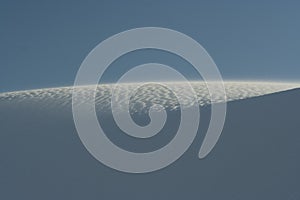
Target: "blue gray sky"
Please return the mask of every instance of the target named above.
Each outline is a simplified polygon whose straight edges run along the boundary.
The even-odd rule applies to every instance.
[[[300,45],[300,22],[299,1],[240,1],[236,0],[220,1],[146,1],[142,0],[136,1],[43,1],[16,1],[2,0],[0,10],[0,92],[38,88],[65,86],[72,85],[79,67],[86,55],[99,43],[110,36],[125,30],[139,27],[154,26],[169,28],[182,32],[190,36],[202,44],[213,58],[225,79],[247,79],[291,81],[299,81],[300,73],[299,59]],[[173,65],[194,79],[193,72],[184,62],[168,54],[152,51],[137,52],[135,56],[129,55],[116,61],[115,66],[109,69],[104,81],[113,82],[120,74],[131,66],[152,61]]]

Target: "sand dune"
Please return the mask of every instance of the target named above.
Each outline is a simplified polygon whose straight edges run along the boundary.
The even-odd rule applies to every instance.
[[[58,88],[53,88],[32,90],[3,93],[0,94],[0,102],[20,103],[25,102],[38,102],[46,107],[62,108],[71,105],[72,97],[72,87],[62,87]],[[300,83],[290,83],[268,82],[251,82],[224,82],[228,102],[232,101],[250,98],[297,88],[300,88]],[[149,102],[154,102],[162,105],[168,109],[172,110],[180,107],[177,100],[172,92],[165,87],[155,84],[149,84],[142,87],[138,91],[131,99],[131,112],[139,112],[144,110],[149,104]],[[103,85],[98,85],[96,97],[96,106],[99,111],[104,111],[110,108],[111,89],[115,86],[112,84],[105,84]],[[191,82],[192,87],[196,93],[198,100],[200,106],[205,106],[210,104],[210,97],[207,89],[205,83],[201,82]],[[129,96],[131,91],[136,86],[135,82],[130,84],[122,84],[121,86],[122,96]],[[187,93],[185,87],[179,82],[167,82],[163,85],[169,86],[167,84],[175,86],[175,91],[183,94]],[[82,101],[85,101],[85,93],[93,92],[91,86],[83,86],[78,90],[82,90]],[[126,102],[119,98],[119,111],[126,107],[125,104]],[[221,102],[223,98],[219,97],[219,102]]]
[[[153,173],[135,175],[118,172],[107,167],[96,160],[88,153],[78,137],[72,117],[71,101],[72,87],[67,87],[5,93],[0,94],[0,186],[1,196],[7,199],[87,199],[116,199],[121,195],[126,199],[188,199],[195,196],[199,199],[215,200],[222,199],[265,200],[300,199],[299,187],[300,173],[300,162],[299,155],[300,149],[299,120],[300,106],[300,93],[299,84],[289,83],[225,82],[229,100],[225,126],[219,141],[211,153],[203,160],[198,159],[197,155],[205,134],[209,120],[210,112],[208,93],[202,83],[193,83],[199,102],[202,107],[200,127],[193,144],[181,158],[168,167]],[[165,126],[162,132],[150,139],[141,140],[128,137],[114,125],[111,114],[107,113],[107,118],[100,117],[100,122],[110,134],[110,138],[115,144],[130,150],[149,150],[160,147],[169,141],[178,126],[178,111],[171,111]],[[156,97],[166,97],[161,102],[171,110],[177,106],[169,91],[150,86],[150,90],[142,89],[141,93],[134,97],[133,102],[148,102],[152,97],[155,102]],[[111,85],[98,86],[97,107],[100,112],[107,107],[109,99],[109,89]],[[124,92],[130,91],[130,84],[124,86]],[[144,119],[143,115],[138,114],[137,120]],[[137,111],[144,110],[142,105]],[[184,93],[184,88],[177,87]],[[82,90],[89,89],[83,86]]]

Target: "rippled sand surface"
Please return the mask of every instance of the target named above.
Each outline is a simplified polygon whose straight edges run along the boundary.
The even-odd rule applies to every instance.
[[[175,95],[172,91],[168,89],[168,85],[172,85],[175,90],[183,94],[187,93],[186,86],[179,82],[167,82],[160,84],[151,83],[144,85],[133,93],[133,89],[137,86],[138,83],[121,84],[121,96],[131,97],[130,106],[132,112],[138,112],[144,109],[153,103],[160,104],[169,109],[176,109],[179,105]],[[38,102],[47,107],[69,107],[72,103],[72,95],[73,87],[60,87],[56,88],[49,88],[23,91],[9,92],[0,94],[0,102],[12,103],[33,102]],[[261,82],[243,82],[225,82],[226,95],[227,101],[232,101],[250,98],[289,90],[297,88],[300,88],[300,83]],[[97,110],[103,110],[111,107],[111,91],[115,85],[113,84],[102,84],[97,86],[96,103]],[[200,106],[205,106],[211,104],[209,92],[204,82],[190,82],[195,92]],[[77,88],[82,95],[81,102],[85,102],[87,94],[93,92],[94,86],[83,86]],[[126,103],[123,99],[119,99],[118,109],[122,109]],[[220,98],[215,102],[221,102],[223,100],[221,91],[220,93]]]

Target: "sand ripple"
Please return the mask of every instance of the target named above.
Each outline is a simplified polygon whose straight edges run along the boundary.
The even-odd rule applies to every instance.
[[[171,109],[177,109],[179,105],[175,95],[169,89],[158,84],[147,84],[137,90],[134,96],[131,95],[132,89],[135,88],[135,83],[129,84],[122,84],[122,96],[127,96],[131,96],[131,101],[130,104],[131,112],[139,112],[144,110],[150,105],[154,103],[163,105],[165,107]],[[32,90],[3,93],[0,94],[0,102],[12,103],[33,102],[37,102],[46,107],[70,107],[72,100],[72,93],[73,87],[61,87],[57,88],[52,88]],[[225,82],[224,84],[226,89],[227,101],[232,101],[250,98],[297,88],[300,88],[300,84],[298,83],[261,82]],[[114,86],[113,84],[103,84],[97,86],[96,103],[97,110],[105,110],[110,108],[111,90]],[[191,84],[196,93],[198,100],[200,106],[205,106],[210,104],[210,97],[205,83],[201,82],[191,82]],[[78,88],[83,93],[81,102],[86,102],[85,98],[87,93],[93,92],[93,86],[83,86]],[[179,82],[167,83],[163,83],[166,85],[171,84],[176,87],[176,92],[186,93],[185,86]],[[120,101],[118,109],[122,110],[126,102],[119,98]],[[219,97],[219,102],[221,102],[223,98]]]

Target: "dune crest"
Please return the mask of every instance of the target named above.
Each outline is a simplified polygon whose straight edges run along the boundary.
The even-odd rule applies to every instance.
[[[178,82],[164,82],[163,85],[151,83],[145,85],[140,88],[132,95],[132,89],[136,87],[136,84],[142,84],[140,83],[128,83],[119,85],[121,86],[123,95],[131,95],[131,112],[138,112],[143,110],[153,102],[160,104],[169,109],[177,109],[179,105],[177,100],[172,92],[167,87],[169,83],[176,87],[177,92],[186,93],[185,86]],[[29,102],[42,102],[45,106],[66,107],[71,106],[72,98],[72,93],[73,87],[60,87],[56,88],[51,88],[21,91],[2,93],[0,95],[0,102],[10,102],[14,103]],[[228,102],[238,100],[251,98],[298,88],[300,88],[300,83],[263,82],[247,82],[237,81],[235,82],[224,82]],[[97,109],[102,110],[106,109],[110,107],[111,91],[115,85],[113,84],[101,84],[97,86],[96,103]],[[198,100],[200,106],[205,106],[210,104],[210,96],[208,91],[204,82],[191,82],[191,84],[196,93]],[[79,88],[82,92],[83,96],[82,101],[84,102],[85,93],[93,92],[93,86],[83,86]],[[126,102],[121,99],[118,109],[122,110]],[[223,98],[220,98],[219,102],[221,102]]]

